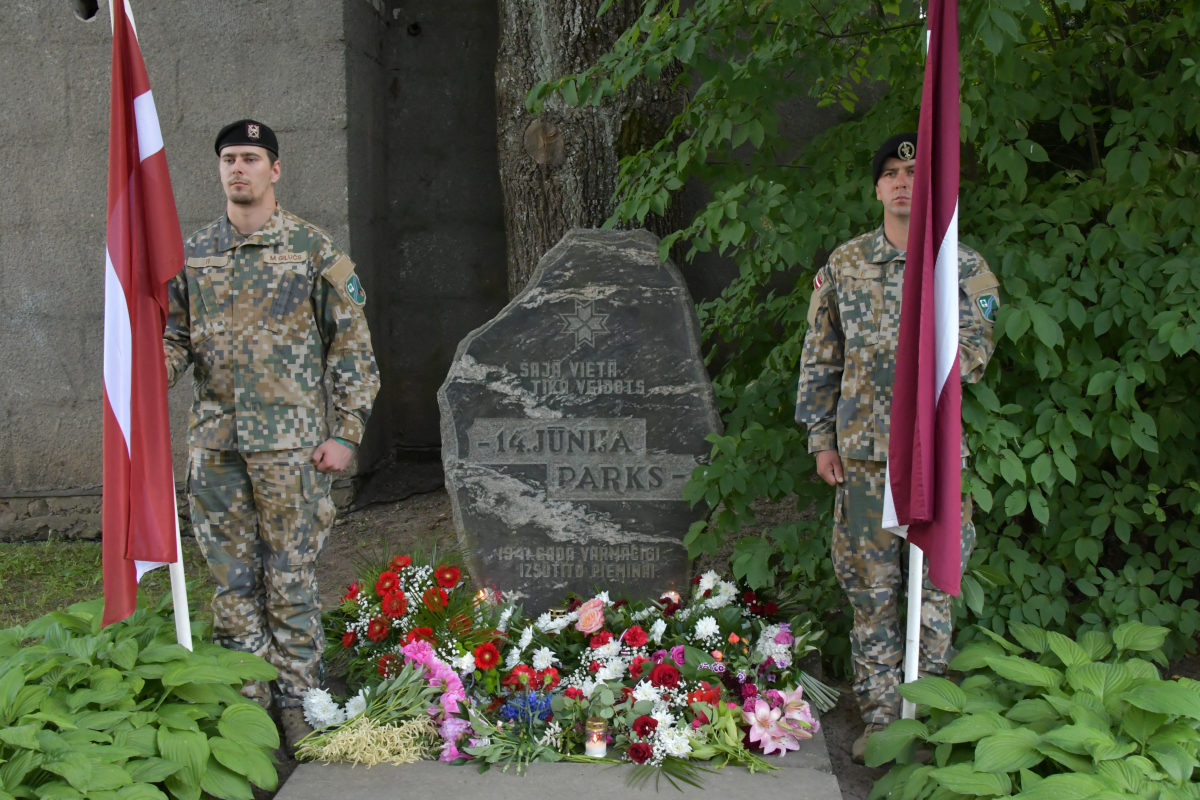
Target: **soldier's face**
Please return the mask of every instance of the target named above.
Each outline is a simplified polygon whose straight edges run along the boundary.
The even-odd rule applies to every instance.
[[[894,157],[890,157],[885,161],[883,170],[875,188],[877,199],[881,201],[884,207],[885,213],[900,217],[908,217],[911,212],[913,177],[915,173],[915,160],[904,160]]]
[[[223,149],[220,154],[219,163],[221,183],[229,201],[239,205],[254,205],[262,199],[280,177],[280,164],[277,159],[273,164],[270,159],[270,154],[265,148],[253,146],[231,146]]]

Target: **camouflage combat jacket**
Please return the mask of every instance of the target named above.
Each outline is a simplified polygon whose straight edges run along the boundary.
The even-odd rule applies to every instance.
[[[278,208],[260,231],[242,237],[225,216],[192,235],[185,244],[186,267],[168,284],[169,310],[164,339],[169,383],[173,385],[194,363],[195,393],[189,419],[189,439],[191,446],[248,452],[318,446],[331,435],[358,445],[380,383],[363,308],[366,298],[349,258],[335,248],[327,233]],[[335,419],[332,435],[325,419],[327,399],[324,375],[329,366]]]
[[[905,261],[905,255],[890,244],[882,227],[839,246],[816,275],[808,315],[809,327],[802,350],[795,421],[808,426],[809,452],[837,449],[842,458],[886,462]],[[1000,295],[997,280],[979,253],[960,243],[959,355],[962,381],[970,384],[981,380],[994,348],[992,332]]]

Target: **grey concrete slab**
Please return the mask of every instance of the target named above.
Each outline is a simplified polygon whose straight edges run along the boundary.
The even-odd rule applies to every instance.
[[[490,800],[526,800],[534,796],[546,800],[558,796],[576,800],[607,800],[637,791],[625,784],[631,767],[626,765],[611,767],[576,763],[534,764],[523,777],[512,768],[506,773],[495,767],[482,775],[472,766],[452,767],[434,761],[401,766],[381,765],[369,768],[344,764],[300,764],[276,796],[276,800],[326,800],[330,798],[370,797],[379,800],[425,796],[446,800],[486,797]],[[753,797],[757,800],[841,800],[843,794],[833,773],[823,730],[802,744],[800,749],[782,757],[770,756],[766,759],[778,768],[774,773],[751,775],[745,768],[727,768],[702,776],[706,796]],[[669,783],[662,779],[657,790],[670,798],[678,795]],[[684,795],[697,796],[702,791],[681,783]],[[656,791],[653,780],[640,790],[651,794]]]

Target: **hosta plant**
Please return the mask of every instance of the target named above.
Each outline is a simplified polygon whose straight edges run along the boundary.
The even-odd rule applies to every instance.
[[[1168,630],[1131,621],[1108,632],[1090,631],[1075,639],[1026,624],[1009,624],[1014,642],[989,632],[989,640],[970,643],[950,665],[967,674],[960,685],[941,677],[926,677],[900,688],[903,696],[917,704],[918,719],[897,721],[868,740],[867,765],[877,766],[894,759],[899,763],[875,786],[871,800],[948,800],[952,798],[1014,796],[1031,800],[1066,800],[1132,798],[1171,800],[1200,797],[1200,784],[1193,781],[1200,739],[1200,681],[1162,679],[1151,659],[1163,662],[1161,648]],[[925,766],[913,759],[917,748],[933,748],[933,760]]]
[[[46,615],[25,626],[0,630],[0,800],[18,798],[112,800],[197,800],[204,794],[228,800],[252,800],[251,783],[271,791],[277,787],[277,775],[270,751],[280,745],[275,725],[264,710],[238,693],[245,680],[274,680],[277,671],[257,656],[235,652],[195,639],[193,653],[175,643],[173,623],[158,609],[141,608],[124,621],[101,628],[101,600]]]

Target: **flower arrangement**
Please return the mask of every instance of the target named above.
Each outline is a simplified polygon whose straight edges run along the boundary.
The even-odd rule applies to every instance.
[[[799,659],[816,648],[823,635],[811,617],[744,590],[711,571],[695,578],[688,602],[672,592],[656,601],[632,603],[601,593],[592,598],[569,597],[565,605],[530,619],[497,594],[466,589],[461,570],[448,563],[418,563],[401,555],[348,590],[340,611],[329,618],[331,640],[337,641],[365,683],[383,681],[375,691],[349,699],[344,711],[326,694],[314,690],[305,703],[314,710],[310,721],[348,727],[356,710],[396,691],[395,676],[419,669],[431,694],[423,714],[439,737],[439,756],[443,761],[523,767],[533,761],[598,760],[584,755],[585,725],[590,720],[607,724],[606,760],[636,764],[635,781],[656,773],[695,784],[703,762],[771,769],[764,757],[797,750],[820,726],[808,702],[828,710],[837,695],[798,668]]]

